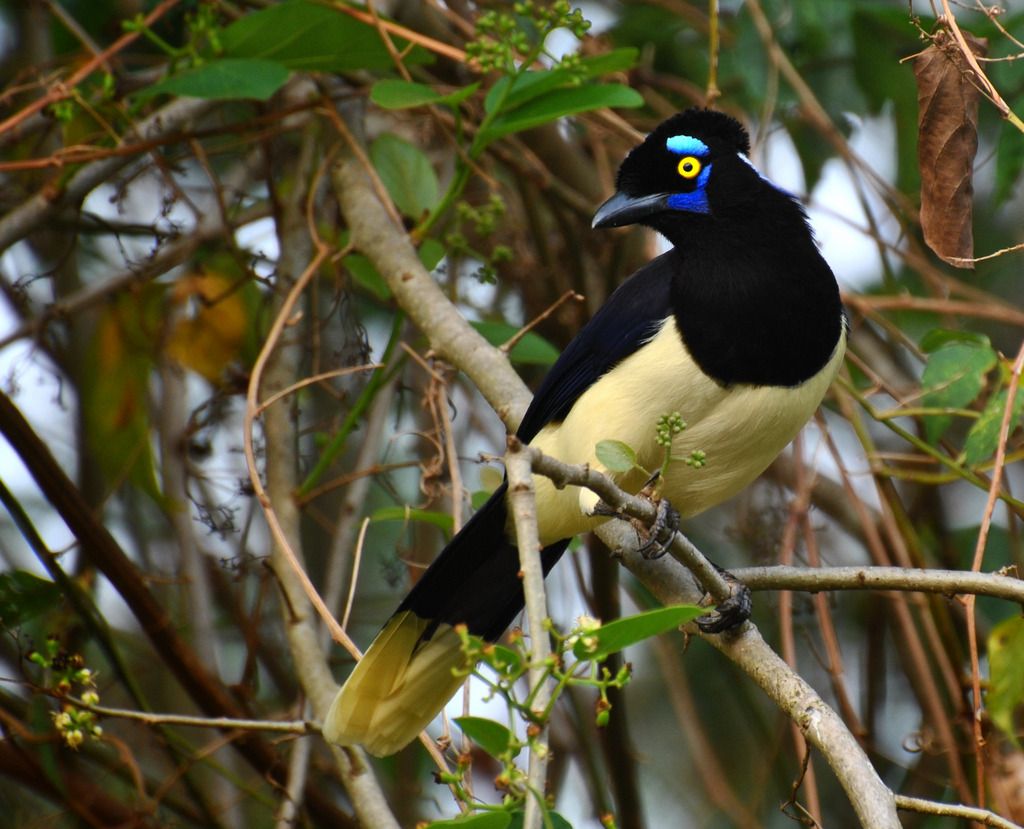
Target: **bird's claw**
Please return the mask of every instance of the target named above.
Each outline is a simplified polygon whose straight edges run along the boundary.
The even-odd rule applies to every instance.
[[[719,603],[713,612],[697,619],[696,623],[703,633],[716,634],[733,630],[749,619],[752,612],[752,595],[750,589],[727,571],[716,566],[719,571],[730,587],[730,596],[724,601]]]
[[[668,499],[663,497],[657,500],[656,504],[657,508],[655,520],[649,529],[647,539],[639,546],[638,551],[643,558],[650,560],[661,558],[667,552],[674,536],[680,525],[680,517],[678,512],[671,504]]]

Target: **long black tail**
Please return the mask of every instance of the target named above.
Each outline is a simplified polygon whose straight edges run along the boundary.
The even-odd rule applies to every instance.
[[[381,756],[394,753],[416,737],[462,684],[466,666],[459,638],[452,629],[456,624],[465,623],[472,634],[496,641],[524,606],[524,600],[517,547],[506,535],[507,511],[504,483],[450,542],[405,599],[371,645],[335,699],[323,725],[325,739],[341,745],[363,744],[370,752]],[[541,550],[545,576],[560,557],[570,541],[566,538]]]
[[[430,623],[424,635],[428,639],[440,624],[466,624],[472,634],[493,641],[500,637],[524,606],[518,551],[514,540],[506,534],[507,512],[507,483],[503,483],[490,498],[471,518],[431,565],[401,604],[396,613],[408,610]],[[570,541],[566,538],[544,548],[541,554],[545,576],[557,562]]]

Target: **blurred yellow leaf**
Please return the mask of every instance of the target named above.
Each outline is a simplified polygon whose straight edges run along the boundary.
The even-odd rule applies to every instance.
[[[216,271],[188,274],[177,281],[172,293],[172,299],[177,304],[189,302],[194,303],[194,313],[177,320],[167,343],[166,355],[181,365],[198,373],[210,382],[218,385],[223,382],[226,370],[243,356],[243,347],[254,324],[245,292],[236,279],[230,279]]]
[[[117,297],[100,315],[90,345],[82,387],[82,401],[87,441],[96,463],[105,478],[115,486],[127,480],[155,498],[160,499],[151,447],[148,396],[149,383],[162,324],[161,313],[164,304],[165,288],[151,284],[144,289]]]

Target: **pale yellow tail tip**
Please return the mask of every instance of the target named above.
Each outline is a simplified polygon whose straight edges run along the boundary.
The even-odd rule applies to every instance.
[[[465,677],[455,675],[454,671],[465,666],[459,638],[449,626],[441,624],[430,640],[424,643],[419,640],[428,623],[407,610],[393,617],[375,639],[333,701],[323,723],[323,736],[329,742],[340,745],[361,745],[373,755],[382,756],[393,754],[415,739],[439,712],[463,682]]]

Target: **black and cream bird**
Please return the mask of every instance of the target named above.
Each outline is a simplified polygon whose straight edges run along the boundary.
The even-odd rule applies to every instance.
[[[658,417],[678,410],[688,426],[673,440],[673,456],[687,457],[694,449],[705,452],[704,468],[671,463],[659,490],[685,518],[728,499],[752,482],[791,440],[814,413],[839,368],[845,349],[845,319],[835,278],[817,247],[798,199],[761,176],[748,160],[749,138],[739,122],[720,112],[691,109],[666,120],[626,157],[617,176],[617,192],[595,213],[595,229],[641,223],[661,233],[674,246],[628,278],[569,344],[538,389],[516,435],[559,460],[601,467],[594,450],[599,441],[613,438],[633,447],[643,468],[658,469],[664,450],[655,442]],[[453,626],[463,622],[472,633],[490,640],[499,638],[524,605],[514,536],[503,485],[443,550],[384,626],[337,696],[324,723],[324,737],[337,744],[361,744],[377,756],[393,753],[415,738],[460,686],[461,647]],[[557,562],[572,538],[606,520],[596,515],[597,497],[583,488],[556,489],[549,480],[536,475],[536,504],[545,573]],[[635,491],[644,483],[642,473],[615,476],[622,487]]]

